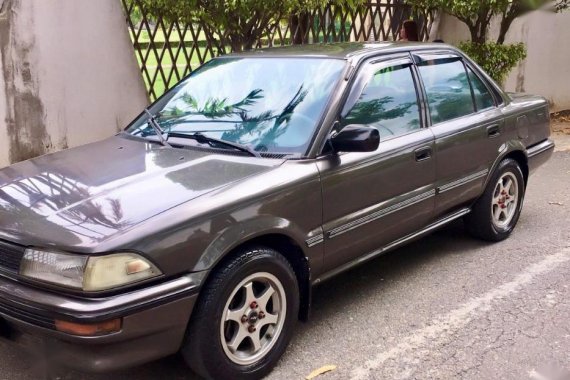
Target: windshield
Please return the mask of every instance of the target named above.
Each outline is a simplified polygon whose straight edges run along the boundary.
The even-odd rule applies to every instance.
[[[258,152],[293,154],[302,154],[306,151],[325,106],[345,64],[344,60],[308,58],[218,58],[207,63],[177,85],[151,107],[150,112],[155,115],[155,120],[165,133],[189,134],[198,133],[210,137],[244,145]],[[131,134],[144,137],[156,135],[147,115],[143,114],[126,131]],[[198,144],[195,140],[187,140],[189,145]]]

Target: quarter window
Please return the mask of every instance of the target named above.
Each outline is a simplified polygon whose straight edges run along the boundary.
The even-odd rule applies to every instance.
[[[485,84],[482,81],[469,67],[468,69],[468,73],[471,84],[473,89],[475,102],[477,110],[483,110],[495,106],[495,104],[492,96]]]
[[[420,115],[415,85],[410,65],[400,65],[385,68],[375,71],[364,88],[359,98],[341,122],[342,126],[350,124],[363,124],[378,128],[381,138],[385,140],[399,136],[420,128]]]
[[[474,112],[474,105],[470,87],[465,68],[461,60],[453,59],[454,60],[443,59],[439,60],[432,60],[424,62],[419,65],[419,69],[424,85],[428,101],[432,124],[438,123],[453,119],[470,114]]]

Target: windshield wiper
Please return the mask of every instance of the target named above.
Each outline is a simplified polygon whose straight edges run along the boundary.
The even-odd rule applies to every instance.
[[[183,133],[169,132],[166,136],[171,137],[186,138],[193,139],[199,143],[205,144],[215,143],[222,145],[228,146],[241,151],[246,152],[255,157],[261,158],[261,155],[259,153],[248,146],[237,143],[227,141],[210,137],[197,132],[189,134]]]
[[[147,121],[151,126],[154,130],[158,137],[161,144],[168,147],[172,147],[170,145],[164,137],[164,132],[156,120],[154,115],[147,109],[145,107],[145,110],[144,110],[148,117]]]

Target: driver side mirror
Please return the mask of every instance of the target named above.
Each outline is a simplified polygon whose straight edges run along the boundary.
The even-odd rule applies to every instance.
[[[380,140],[380,135],[378,129],[362,125],[352,124],[346,126],[339,132],[331,137],[330,141],[335,152],[369,152],[374,151],[378,148]]]

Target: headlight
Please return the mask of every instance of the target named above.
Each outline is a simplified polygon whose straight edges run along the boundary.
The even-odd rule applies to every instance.
[[[154,277],[162,274],[153,264],[138,255],[131,253],[119,253],[110,255],[97,257],[90,257],[87,263],[83,280],[83,290],[88,291],[95,291],[113,288]]]
[[[70,255],[33,249],[27,249],[21,262],[20,269],[20,275],[38,280],[73,288],[83,289],[83,276],[88,257],[77,255]]]
[[[111,289],[154,277],[162,274],[156,266],[141,256],[130,252],[112,254],[104,256],[83,256],[32,249],[27,249],[20,265],[20,275],[33,279],[85,291],[98,291]]]

